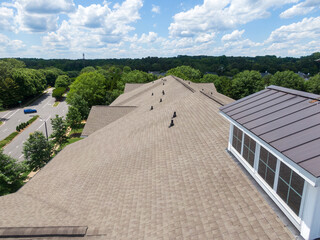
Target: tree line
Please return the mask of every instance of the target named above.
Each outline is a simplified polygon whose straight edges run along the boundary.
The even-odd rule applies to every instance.
[[[274,74],[265,74],[263,77],[260,72],[253,70],[246,70],[237,74],[233,77],[221,76],[214,74],[204,74],[203,76],[199,70],[186,66],[181,66],[168,70],[167,75],[174,75],[181,78],[195,82],[202,83],[214,83],[217,91],[236,100],[244,97],[261,90],[270,85],[280,86],[297,90],[305,91],[317,94],[320,94],[320,72],[307,80],[306,80],[294,72],[289,70],[283,71],[279,71]]]
[[[109,65],[128,66],[132,69],[134,69],[146,72],[151,71],[165,72],[171,69],[182,65],[186,65],[196,69],[199,69],[202,74],[215,72],[220,76],[233,76],[245,70],[255,70],[261,72],[265,72],[266,71],[272,74],[276,73],[278,71],[290,70],[294,72],[299,72],[309,73],[313,75],[319,72],[319,63],[314,61],[320,58],[320,53],[316,52],[308,56],[304,56],[299,58],[289,57],[277,57],[273,55],[250,57],[218,56],[188,56],[182,55],[175,57],[159,58],[161,57],[149,57],[138,59],[122,58],[124,59],[92,59],[86,60],[80,59],[76,60],[60,59],[52,59],[48,60],[31,58],[25,59],[26,58],[19,59],[24,62],[28,68],[41,69],[52,67],[60,69],[71,74],[81,71],[81,69],[87,66],[93,66],[93,67]]]

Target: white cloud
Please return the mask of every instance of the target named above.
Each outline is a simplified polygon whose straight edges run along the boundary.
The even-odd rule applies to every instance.
[[[147,34],[143,33],[139,40],[137,41],[140,43],[150,43],[155,42],[158,38],[158,34],[154,32],[150,32]]]
[[[320,7],[320,1],[318,0],[305,0],[305,1],[295,5],[280,14],[281,19],[282,18],[290,18],[299,15],[303,15],[307,14],[315,9]]]
[[[314,18],[310,17],[312,18],[304,18],[302,21],[288,25],[282,26],[271,33],[269,38],[268,38],[267,42],[279,42],[294,41],[298,41],[304,39],[314,38],[314,39],[318,38],[319,40],[320,36],[320,17]]]
[[[54,14],[67,13],[73,11],[75,7],[75,5],[72,0],[53,0],[55,1],[49,0],[16,0],[16,4],[18,4],[22,6],[24,10],[25,11],[30,14]]]
[[[127,0],[120,4],[115,4],[111,9],[106,1],[102,5],[98,4],[93,4],[87,7],[79,5],[76,11],[69,14],[69,21],[64,20],[58,30],[48,33],[43,39],[43,45],[50,49],[69,50],[74,52],[79,51],[83,51],[101,48],[102,49],[112,45],[112,47],[122,45],[124,41],[128,40],[128,33],[136,28],[132,27],[132,23],[136,22],[140,17],[139,11],[142,6],[142,0]],[[152,39],[154,33],[144,36],[145,40]]]
[[[235,41],[239,40],[242,36],[242,34],[246,31],[244,30],[240,30],[242,31],[236,30],[235,29],[232,33],[224,35],[221,39],[223,41]]]
[[[9,39],[6,35],[0,33],[0,52],[5,53],[3,54],[8,54],[10,52],[17,52],[17,51],[22,49],[25,48],[26,45],[20,40],[13,40]]]
[[[319,51],[320,46],[315,44],[320,38],[320,17],[310,18],[304,18],[302,21],[288,25],[282,26],[271,33],[269,37],[265,42],[266,48],[265,48],[267,53],[277,53],[277,55],[288,56],[288,55],[295,56],[299,53],[302,55],[309,54],[316,51]]]
[[[57,27],[57,22],[59,18],[59,14],[68,13],[74,10],[75,6],[72,0],[54,0],[56,1],[48,0],[15,0],[11,3],[7,2],[2,3],[2,5],[10,9],[14,19],[10,25],[14,25],[14,29],[12,26],[11,30],[16,32],[20,31],[33,32],[39,32],[54,31]],[[0,19],[2,18],[0,13]],[[3,14],[3,11],[0,12]]]
[[[14,25],[13,27],[14,17],[14,13],[13,9],[5,7],[0,7],[0,30],[7,30],[14,31]]]
[[[152,4],[152,10],[151,11],[157,14],[161,13],[160,12],[160,6],[159,6]]]
[[[218,32],[223,30],[232,29],[239,25],[248,23],[254,20],[268,17],[271,14],[267,11],[272,8],[279,7],[288,3],[296,3],[298,0],[281,0],[283,1],[275,0],[223,0],[219,1],[213,0],[204,0],[203,5],[197,5],[193,8],[185,12],[180,12],[173,17],[174,21],[169,27],[170,36],[191,37],[202,32]]]

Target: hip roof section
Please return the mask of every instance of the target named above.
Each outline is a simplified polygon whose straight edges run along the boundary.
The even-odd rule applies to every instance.
[[[87,226],[86,235],[81,239],[167,239],[250,239],[255,238],[274,239],[279,237],[292,240],[293,236],[237,164],[225,150],[228,143],[229,124],[219,113],[220,105],[197,90],[193,93],[173,77],[167,77],[145,85],[124,95],[121,100],[137,107],[129,113],[90,135],[86,138],[66,147],[23,187],[16,193],[6,196],[0,197],[0,227],[16,227]],[[174,127],[168,128],[175,110]]]
[[[274,86],[269,86],[268,88],[220,108],[221,111],[232,119],[276,149],[295,163],[316,177],[320,177],[320,96],[315,94]]]

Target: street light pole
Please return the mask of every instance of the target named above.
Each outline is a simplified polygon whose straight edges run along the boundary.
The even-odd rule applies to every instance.
[[[46,121],[44,121],[46,134],[47,141],[48,141],[48,137],[47,126]]]
[[[44,122],[46,135],[46,136],[48,142],[48,134],[46,121],[44,118],[43,120],[40,116],[40,121],[43,121]]]

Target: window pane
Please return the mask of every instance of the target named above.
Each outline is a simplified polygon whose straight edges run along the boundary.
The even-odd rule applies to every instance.
[[[252,139],[250,137],[250,150],[254,153],[255,152],[256,142]]]
[[[244,140],[244,144],[249,147],[249,136],[245,135]]]
[[[249,152],[249,156],[248,161],[249,163],[253,168],[254,164],[254,154],[251,152]]]
[[[269,152],[268,165],[272,170],[276,171],[277,158],[270,153]]]
[[[267,183],[268,183],[271,188],[273,188],[274,181],[275,175],[275,173],[271,170],[267,168],[267,170],[266,179],[265,179]]]
[[[304,183],[304,179],[300,177],[297,173],[293,172],[292,171],[291,187],[297,192],[301,195],[302,195]]]
[[[291,189],[290,190],[289,194],[288,203],[289,206],[298,216],[299,214],[300,205],[301,201],[301,197]]]
[[[243,149],[243,154],[242,154],[245,160],[246,159],[247,161],[248,157],[248,149],[245,145]]]
[[[290,182],[291,169],[288,167],[283,163],[281,163],[280,169],[279,176],[289,184]]]
[[[242,137],[242,131],[235,126],[233,126],[234,128],[233,132],[232,145],[239,153],[241,153]]]
[[[266,167],[266,165],[261,161],[259,161],[258,172],[260,176],[264,179],[265,179]]]
[[[288,186],[288,185],[279,178],[277,190],[278,195],[286,202],[287,202]]]
[[[268,151],[261,146],[260,151],[260,158],[263,162],[267,163]]]

